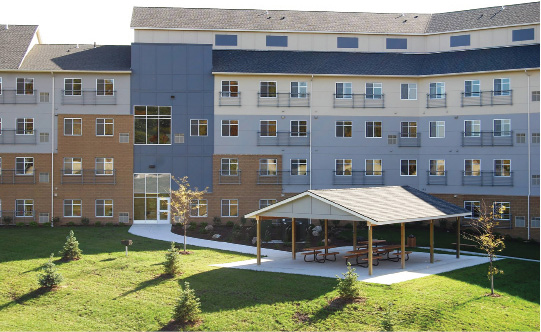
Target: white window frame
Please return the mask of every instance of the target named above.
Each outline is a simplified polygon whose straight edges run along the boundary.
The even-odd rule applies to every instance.
[[[400,137],[405,138],[414,138],[418,137],[418,123],[415,121],[401,121],[400,124]],[[402,132],[405,127],[407,130],[406,132]],[[403,125],[406,124],[405,126]]]
[[[467,98],[479,98],[481,95],[481,87],[480,80],[465,80],[464,83],[464,97]],[[465,82],[471,82],[471,91],[467,92],[467,83]]]
[[[82,90],[83,92],[82,85],[82,78],[64,78],[64,96],[77,97],[82,96]],[[81,88],[78,90],[74,89],[75,84],[79,84]],[[71,89],[68,90],[67,85],[68,84],[71,84]],[[75,82],[75,80],[79,80],[79,83]],[[67,82],[70,80],[72,81],[69,83]]]
[[[206,199],[195,199],[190,201],[190,217],[199,218],[208,216],[208,200]],[[204,213],[200,213],[202,212],[202,207],[204,207]],[[195,215],[192,213],[196,212],[196,214]]]
[[[190,136],[199,137],[207,137],[208,135],[208,119],[190,119]],[[197,126],[197,133],[194,133],[194,126]],[[204,128],[204,134],[201,134],[201,132]]]
[[[352,159],[335,159],[335,176],[352,176],[353,172],[353,170]],[[339,166],[341,166],[341,169],[339,169]],[[348,168],[349,165],[349,170]]]
[[[222,199],[221,202],[221,217],[238,217],[239,215],[239,203],[238,199]],[[232,207],[236,208],[236,212],[235,214],[231,214]],[[224,214],[224,207],[227,207],[227,210],[228,214]]]
[[[16,121],[16,129],[15,134],[18,135],[34,135],[35,132],[34,127],[34,118],[17,118]],[[23,130],[21,134],[19,131],[19,121],[22,120]]]
[[[32,199],[16,199],[15,202],[15,217],[30,217],[34,216],[34,200]],[[18,209],[19,205],[23,207],[22,213],[21,215]],[[30,211],[27,211],[27,207],[30,207]]]
[[[498,206],[504,206],[505,208],[504,214],[503,212],[502,214],[502,218],[496,220],[511,220],[511,206],[510,202],[494,201],[493,203],[494,211],[495,215],[497,213],[499,208]]]
[[[526,227],[526,217],[524,216],[515,216],[515,227],[518,228],[522,228]],[[522,219],[522,222],[520,223],[517,221],[520,219]]]
[[[83,171],[82,166],[82,157],[64,157],[63,160],[63,175],[68,176],[82,176]],[[69,172],[68,171],[68,167],[67,169],[66,165],[70,165]]]
[[[15,160],[15,175],[20,176],[30,176],[34,175],[34,170],[35,166],[33,157],[16,157]],[[17,165],[22,163],[23,167],[24,173],[20,173],[18,168]],[[29,173],[27,173],[27,169],[29,169],[32,171]]]
[[[493,122],[493,136],[496,137],[507,137],[511,136],[511,119],[494,119]],[[496,132],[496,122],[500,120],[500,131]]]
[[[308,167],[307,159],[290,159],[290,175],[293,176],[307,176],[308,174]],[[294,169],[296,170],[294,173]],[[294,167],[295,164],[295,169]]]
[[[114,203],[113,199],[96,199],[95,202],[95,217],[100,218],[113,218],[114,216]],[[100,204],[103,208],[103,211],[104,215],[98,215],[98,206],[100,206]],[[110,207],[110,215],[106,214],[107,209],[105,208]]]
[[[259,175],[262,176],[277,176],[278,174],[278,160],[275,158],[263,158],[259,159]]]
[[[308,94],[307,86],[307,82],[296,81],[292,81],[291,83],[290,81],[290,97],[293,98],[299,99],[303,99],[307,98]],[[298,91],[294,92],[294,86],[293,88],[294,82],[297,86],[295,87]]]
[[[260,124],[259,128],[260,128],[259,132],[260,137],[277,137],[278,129],[278,125],[276,120],[260,120]],[[272,123],[274,123],[275,131],[274,130],[274,135],[263,135],[263,130],[262,130],[264,122],[267,127],[267,134],[269,133],[273,133],[269,130],[268,130],[272,125]]]
[[[534,144],[539,144],[540,142],[540,133],[532,133],[531,136],[531,143]]]
[[[365,99],[374,100],[378,100],[383,99],[383,92],[382,83],[376,83],[369,82],[365,83],[365,90],[366,94],[365,95]],[[369,88],[372,92],[371,95],[369,92]],[[370,84],[373,86],[369,87],[369,85]],[[376,92],[379,91],[379,93]]]
[[[171,136],[173,132],[172,119],[172,106],[137,105],[133,106],[134,122],[134,145],[157,145],[159,146],[172,144],[172,138]],[[150,141],[148,135],[148,120],[157,120],[158,125],[156,129],[158,133],[155,142]],[[136,129],[138,123],[142,123],[144,120],[144,137],[145,142],[138,142],[137,130]],[[166,133],[160,132],[160,120],[169,120],[169,127],[163,127]],[[149,114],[149,107],[157,108],[157,114]],[[160,138],[165,136],[169,140],[165,143],[159,143],[161,142]],[[144,109],[144,115],[143,112],[143,107]]]
[[[2,77],[0,77],[0,95],[2,95],[3,88],[2,83]]]
[[[481,120],[464,120],[464,137],[480,137],[481,135]],[[467,124],[470,123],[471,130],[469,135],[468,136]],[[472,130],[475,129],[478,128],[478,130]]]
[[[430,159],[429,162],[429,168],[428,166],[429,172],[429,176],[445,176],[445,160],[443,159]],[[433,163],[435,167],[435,171],[433,173],[433,167],[432,169]],[[443,168],[443,170],[440,170],[441,165]]]
[[[418,172],[418,168],[417,161],[416,159],[401,159],[400,162],[400,176],[404,176],[411,177],[417,176]],[[407,174],[404,174],[402,167],[403,166],[403,162],[407,162]],[[411,174],[410,169],[411,166],[415,166],[415,174]],[[413,162],[415,163],[410,163]]]
[[[239,120],[221,120],[221,137],[238,137],[239,135]],[[236,135],[232,135],[232,128],[233,128],[236,127]],[[224,135],[224,128],[228,129],[227,130],[227,135]]]
[[[511,160],[509,159],[494,159],[493,161],[494,173],[494,177],[511,177],[512,171],[511,164]],[[504,175],[507,174],[506,169],[505,171],[506,165],[508,168],[508,175]],[[498,162],[500,162],[500,165],[497,165]]]
[[[465,219],[476,219],[480,216],[481,202],[479,201],[463,201],[463,206],[464,208],[472,213],[470,216],[464,216]],[[469,208],[465,206],[468,202]],[[473,206],[473,210],[472,208]]]
[[[464,159],[464,176],[481,176],[482,170],[482,163],[481,159]],[[468,170],[468,162],[470,162],[469,165],[470,170]],[[475,169],[478,164],[478,170],[473,170]],[[474,162],[478,161],[478,163]]]
[[[340,121],[335,121],[335,137],[338,138],[352,138],[353,136],[353,121],[347,120],[338,120]],[[346,131],[345,129],[349,127],[350,129],[350,136],[346,136]],[[342,136],[338,136],[337,129],[340,128],[341,128],[342,132]]]
[[[540,220],[541,218],[539,217],[532,217],[531,220],[531,228],[540,228]]]
[[[82,118],[64,118],[64,129],[63,127],[64,136],[82,136],[82,129],[83,131],[82,124]],[[66,129],[66,123],[69,121],[71,121],[71,133],[67,132]],[[74,130],[76,126],[77,124],[80,128],[80,134],[76,134]],[[79,123],[75,123],[77,122],[74,120],[79,120]]]
[[[335,85],[335,99],[352,99],[353,97],[352,82],[336,82]],[[342,88],[342,93],[338,94],[338,85],[340,84]]]
[[[68,218],[78,218],[82,217],[83,213],[82,208],[82,199],[64,199],[63,202],[63,217]],[[76,207],[79,206],[80,208],[80,214],[78,215],[74,215],[74,207]],[[66,215],[66,206],[70,206],[71,208],[71,215]]]
[[[220,174],[223,176],[238,176],[240,171],[239,169],[239,165],[238,158],[221,158],[220,169]],[[227,169],[224,168],[224,166],[227,166]],[[237,166],[235,167],[231,168],[233,167],[231,166]]]
[[[239,98],[239,82],[237,81],[227,80],[223,80],[221,81],[220,92],[220,96],[223,98]],[[234,91],[233,87],[236,87],[236,91]],[[224,83],[228,83],[226,84],[224,86]]]
[[[511,78],[495,78],[493,81],[493,87],[494,87],[493,91],[493,95],[496,96],[508,96],[511,94],[510,79]],[[496,90],[496,84],[497,80],[500,80],[500,90]]]
[[[438,139],[445,138],[445,121],[430,121],[429,124],[429,138],[434,138]],[[432,132],[432,123],[435,123],[435,133]]]
[[[95,160],[95,175],[98,176],[113,176],[114,174],[114,158],[110,157],[96,157]]]
[[[114,79],[109,79],[100,78],[96,79],[96,96],[101,97],[115,96],[114,83]],[[103,93],[99,93],[102,91],[99,87],[100,85],[100,82],[103,86]],[[111,90],[107,89],[107,85],[112,85],[112,89]],[[100,80],[104,81],[101,83]]]
[[[382,159],[365,159],[365,176],[382,176],[383,174]],[[369,171],[369,165],[371,165],[371,171]]]
[[[400,99],[403,100],[417,100],[417,84],[415,83],[401,83],[400,86]],[[402,93],[402,89],[404,85],[406,85],[408,90],[406,98],[404,98],[404,96]]]
[[[16,80],[16,95],[34,95],[34,78],[25,78],[17,77]],[[20,90],[18,88],[19,82],[17,81],[22,80],[23,80],[22,84],[24,85],[24,88],[22,93],[19,93]],[[31,93],[26,93],[28,92],[27,88],[27,84],[31,84],[32,86]]]
[[[262,209],[276,203],[278,201],[275,199],[260,199],[259,202],[259,209]]]
[[[446,98],[445,91],[445,82],[432,82],[430,83],[429,84],[429,99],[444,99]]]
[[[382,121],[365,121],[365,138],[374,139],[378,139],[382,138],[383,131],[382,128]],[[379,136],[376,136],[376,128],[378,128],[379,126]],[[370,123],[371,125],[371,131],[369,131],[368,124]],[[370,132],[372,136],[368,136]]]
[[[308,135],[308,121],[304,120],[291,120],[290,123],[290,137],[307,137]],[[297,131],[294,131],[294,127],[297,127]],[[304,131],[301,131],[301,128],[304,128]],[[294,126],[294,122],[295,124],[295,126]]]
[[[259,97],[262,98],[277,98],[278,96],[278,90],[277,81],[260,81],[259,88]],[[274,89],[275,89],[274,93],[269,92],[270,85],[267,85],[266,88],[267,90],[265,94],[267,95],[263,96],[262,87],[263,89],[263,83],[269,84],[270,83],[274,83]]]
[[[109,136],[109,137],[114,136],[114,118],[96,118],[96,136],[100,137]],[[107,128],[111,128],[111,134],[107,134]],[[103,131],[103,134],[99,134],[99,130],[100,126]],[[101,121],[103,123],[98,123]]]

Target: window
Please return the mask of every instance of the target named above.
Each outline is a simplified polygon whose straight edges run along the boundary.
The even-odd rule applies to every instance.
[[[276,98],[277,96],[277,82],[266,81],[264,82],[260,82],[260,97],[265,98]]]
[[[119,143],[129,143],[129,133],[119,133]]]
[[[262,209],[266,207],[276,203],[278,201],[275,199],[260,199],[259,202],[259,209]]]
[[[260,120],[260,137],[276,137],[277,135],[277,121],[275,120]]]
[[[358,38],[356,37],[337,37],[337,48],[358,48]]]
[[[34,135],[34,119],[32,118],[20,118],[16,120],[16,134],[19,135]]]
[[[208,201],[205,199],[195,199],[190,201],[190,216],[193,217],[206,217],[208,213]]]
[[[352,97],[352,83],[346,82],[347,83],[339,82],[337,84],[336,82],[335,98],[338,99],[351,99]]]
[[[97,199],[95,202],[95,216],[98,217],[113,217],[113,200],[111,199]]]
[[[17,199],[15,203],[16,205],[15,209],[16,211],[16,217],[31,217],[35,214],[33,209],[34,205],[33,203],[34,203],[33,199]]]
[[[365,160],[365,166],[366,176],[382,176],[382,160],[380,159],[373,159],[371,160]]]
[[[430,121],[429,124],[429,137],[432,138],[444,138],[445,136],[445,121]]]
[[[388,135],[388,144],[397,144],[397,135]]]
[[[33,95],[34,93],[34,79],[32,78],[17,78],[16,81],[16,94],[19,95]]]
[[[224,217],[237,217],[238,215],[238,199],[222,199],[221,202],[221,216]]]
[[[95,174],[98,175],[113,175],[114,173],[114,158],[107,158],[97,157],[99,158],[95,158]]]
[[[78,78],[65,78],[64,81],[64,95],[67,96],[81,96],[82,92],[82,79]]]
[[[335,174],[338,176],[351,176],[352,174],[352,160],[350,159],[336,159],[335,162]]]
[[[429,160],[429,175],[432,176],[445,176],[445,160]]]
[[[291,98],[307,98],[307,82],[291,82],[291,87],[290,94]]]
[[[467,159],[465,160],[464,161],[464,176],[480,176],[481,174],[481,161],[476,159]]]
[[[534,30],[533,28],[530,28],[526,29],[521,29],[513,30],[512,33],[512,41],[514,42],[519,41],[534,40]]]
[[[509,119],[495,119],[493,122],[493,134],[495,137],[510,136],[511,136],[511,120]]]
[[[290,124],[291,133],[290,134],[291,137],[307,137],[307,121],[305,120],[292,120]]]
[[[65,118],[64,121],[64,135],[67,136],[81,136],[82,134],[82,119],[80,118]]]
[[[450,39],[450,47],[470,46],[470,35],[460,35],[456,36],[451,36]]]
[[[400,162],[401,176],[416,176],[417,174],[417,161],[415,160],[401,160]]]
[[[114,94],[114,79],[97,79],[96,82],[96,95],[99,96],[113,96]]]
[[[532,144],[539,144],[540,142],[540,133],[532,133]]]
[[[239,121],[237,120],[222,120],[222,137],[237,137],[238,135],[239,125]]]
[[[471,216],[465,216],[464,218],[470,219],[474,219],[479,218],[480,214],[480,201],[464,201],[464,209],[465,209],[471,212]]]
[[[34,173],[34,158],[32,157],[16,157],[15,160],[15,174],[18,175],[33,175]]]
[[[49,101],[49,93],[47,92],[40,92],[40,102],[44,103],[48,103]]]
[[[266,46],[269,47],[287,47],[288,45],[288,37],[286,36],[277,36],[267,35],[266,38]]]
[[[524,133],[517,133],[516,136],[516,143],[525,143],[526,139],[526,134]]]
[[[135,144],[171,144],[171,106],[134,106]]]
[[[429,84],[429,98],[432,99],[444,99],[445,97],[445,83],[443,82],[435,82]]]
[[[215,45],[218,46],[237,46],[237,35],[228,35],[216,34],[215,37]]]
[[[208,134],[208,120],[204,119],[191,119],[190,122],[190,136],[207,136]]]
[[[494,176],[504,177],[508,177],[511,176],[511,160],[494,160]]]
[[[96,136],[113,136],[114,134],[114,119],[110,118],[97,118],[96,121]]]
[[[239,166],[238,159],[236,158],[222,158],[221,161],[221,175],[228,176],[237,176],[239,173]]]
[[[541,97],[540,91],[532,91],[532,101],[540,101],[540,95]]]
[[[401,84],[401,100],[416,100],[417,98],[417,84],[413,83],[408,83],[406,84]]]
[[[531,222],[531,227],[534,228],[540,228],[540,217],[532,217]]]
[[[239,96],[238,81],[222,81],[221,96],[221,97],[232,98],[238,98]]]
[[[510,79],[508,78],[497,78],[499,79],[494,79],[494,90],[493,92],[494,96],[508,96],[511,94],[510,85]]]
[[[540,184],[540,175],[538,174],[533,174],[535,175],[531,175],[531,182],[533,186],[539,186]]]
[[[511,220],[510,206],[510,202],[495,202],[493,203],[494,209],[494,214],[497,215],[495,214],[500,214],[500,217],[498,220]],[[503,208],[503,211],[500,213],[500,208]]]
[[[407,39],[403,38],[386,38],[386,48],[389,49],[407,49]]]
[[[78,157],[65,157],[64,160],[64,169],[63,174],[66,175],[82,175],[82,158]]]
[[[366,129],[365,133],[365,137],[370,138],[382,138],[382,122],[378,121],[366,121],[365,124]]]
[[[306,176],[308,172],[307,165],[307,160],[305,159],[291,159],[291,175],[294,176]]]
[[[259,162],[259,175],[264,176],[276,176],[277,174],[277,159],[260,159]]]
[[[401,131],[400,133],[402,138],[413,138],[417,137],[417,123],[415,122],[401,122]]]
[[[521,228],[526,226],[526,221],[524,216],[516,216],[515,219],[515,227],[519,227]]]
[[[82,215],[82,200],[78,199],[66,199],[63,204],[64,208],[64,217],[81,217]]]
[[[465,88],[464,97],[480,97],[480,81],[478,80],[466,80],[465,83]]]
[[[336,137],[343,137],[343,138],[347,137],[351,138],[352,136],[352,121],[336,121]]]
[[[479,120],[465,120],[464,135],[466,137],[480,137],[481,133],[481,121]]]
[[[49,142],[49,133],[40,133],[40,143],[44,143]]]
[[[382,89],[382,83],[366,83],[366,99],[381,99],[383,98]]]

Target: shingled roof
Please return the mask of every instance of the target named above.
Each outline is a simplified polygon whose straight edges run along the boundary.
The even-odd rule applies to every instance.
[[[425,14],[368,13],[299,11],[219,9],[198,8],[134,7],[132,16],[131,27],[138,28],[201,30],[265,31],[288,31],[354,33],[381,33],[420,34],[474,29],[481,28],[535,23],[539,23],[539,2],[506,6],[503,11],[502,6],[438,14]]]
[[[93,71],[129,71],[131,67],[131,47],[128,45],[115,46],[117,45],[100,46],[86,45],[52,45],[38,44],[33,47],[26,57],[20,68],[22,70],[60,70]]]
[[[2,24],[0,27],[0,69],[18,69],[27,51],[38,28],[38,25],[10,25]]]

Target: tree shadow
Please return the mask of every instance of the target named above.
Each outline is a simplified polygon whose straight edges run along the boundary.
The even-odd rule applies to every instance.
[[[159,285],[164,282],[173,278],[175,277],[163,274],[160,274],[151,279],[142,282],[133,289],[129,291],[125,292],[114,299],[115,300],[124,297],[142,290],[149,287],[154,287]]]
[[[52,290],[49,288],[38,288],[14,299],[10,302],[4,304],[0,306],[0,311],[12,305],[19,304],[24,305],[27,301],[38,298],[45,294],[49,293]]]

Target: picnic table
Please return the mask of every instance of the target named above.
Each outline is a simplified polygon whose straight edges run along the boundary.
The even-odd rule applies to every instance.
[[[379,261],[382,260],[399,261],[401,256],[401,245],[385,245],[387,246],[375,247],[372,248],[373,258],[372,256],[374,266],[379,265]],[[368,267],[368,256],[369,250],[366,248],[364,249],[348,251],[344,257],[346,260],[346,265],[350,259],[355,258],[356,265],[364,267]],[[406,250],[405,255],[407,256],[406,260],[408,261],[410,252]],[[391,257],[391,253],[396,257]],[[396,250],[393,254],[392,252]],[[360,263],[359,258],[361,261]]]
[[[336,255],[340,253],[336,252],[329,252],[329,249],[336,248],[336,246],[331,245],[329,246],[321,246],[306,248],[303,249],[303,253],[300,254],[304,256],[304,261],[307,262],[316,262],[323,263],[327,260],[332,260],[327,258],[329,256],[334,256],[334,259],[331,261],[336,261]],[[307,257],[313,255],[313,259],[311,260],[307,260]],[[317,255],[323,256],[323,259],[318,259]]]
[[[357,249],[363,248],[367,248],[369,241],[360,241],[356,246]],[[383,240],[376,239],[372,240],[372,245],[376,247],[380,244],[386,243],[388,241],[384,240]]]

